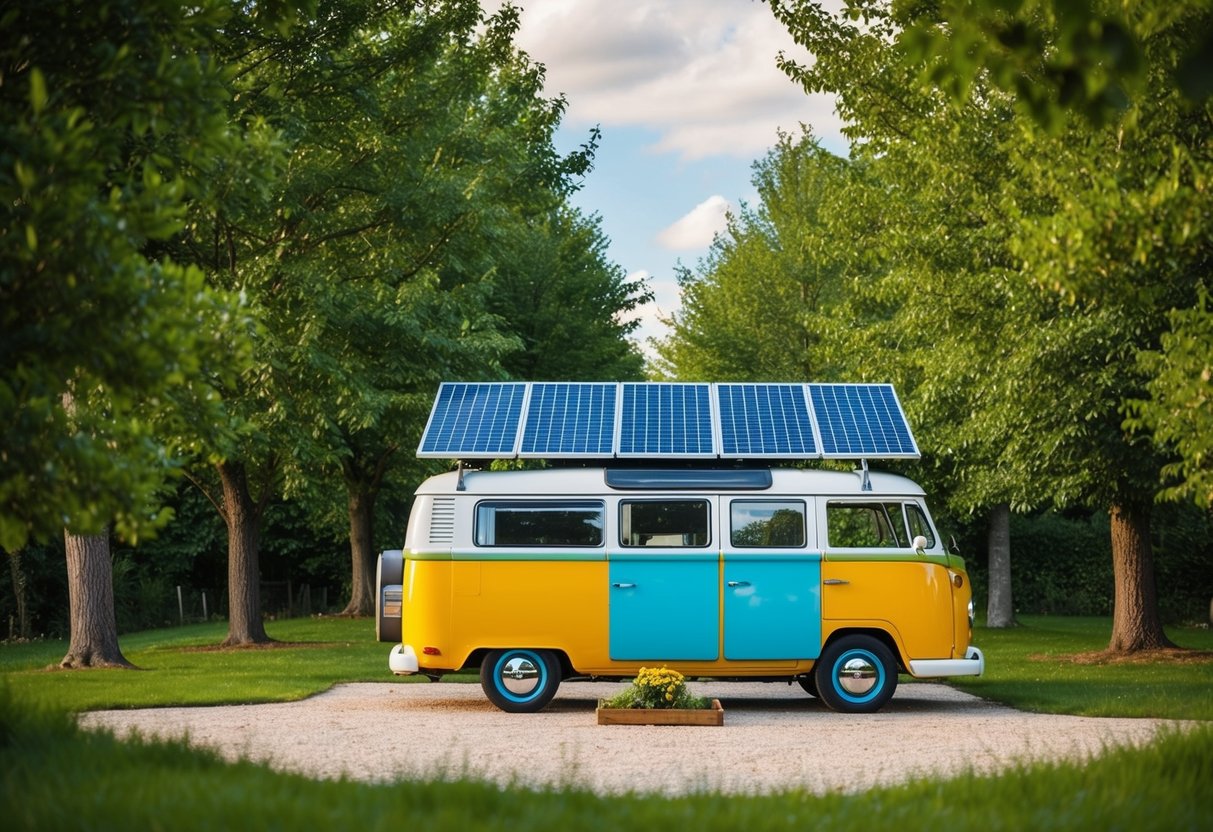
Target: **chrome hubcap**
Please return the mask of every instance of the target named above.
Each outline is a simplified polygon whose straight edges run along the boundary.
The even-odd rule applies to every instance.
[[[868,658],[856,656],[845,661],[838,671],[838,683],[841,689],[852,696],[862,696],[870,692],[877,683],[877,668]]]
[[[511,658],[501,666],[500,679],[502,688],[517,696],[524,696],[533,692],[539,683],[540,672],[533,661],[528,658],[519,656]]]

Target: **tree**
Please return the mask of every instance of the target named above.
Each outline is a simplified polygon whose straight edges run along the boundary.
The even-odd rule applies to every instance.
[[[118,647],[110,572],[108,528],[132,538],[164,522],[157,495],[170,465],[169,448],[152,427],[162,400],[211,396],[198,358],[212,334],[199,326],[229,300],[205,289],[201,273],[156,255],[152,244],[173,234],[182,224],[185,200],[197,191],[198,173],[231,146],[223,114],[223,76],[208,54],[227,7],[217,2],[196,3],[184,13],[176,3],[110,1],[88,6],[9,3],[0,17],[0,107],[3,111],[0,175],[4,217],[0,233],[1,410],[9,427],[0,461],[0,546],[16,550],[28,540],[66,531],[72,638],[64,666],[129,666]]]
[[[987,626],[994,628],[1007,628],[1015,625],[1015,620],[1011,574],[1011,559],[1009,526],[1010,508],[1006,503],[993,506],[988,515],[988,581]]]
[[[540,99],[543,73],[512,46],[518,13],[510,7],[482,22],[478,3],[463,0],[413,7],[367,0],[323,5],[285,34],[266,32],[239,18],[229,27],[226,53],[235,64],[231,122],[271,125],[290,157],[271,188],[251,192],[240,185],[251,158],[233,162],[222,202],[199,207],[178,247],[204,268],[215,285],[244,293],[258,318],[256,370],[223,390],[236,435],[207,449],[213,468],[208,490],[229,527],[229,591],[233,612],[226,644],[267,641],[256,607],[258,533],[267,499],[278,491],[321,507],[316,513],[331,518],[334,493],[324,475],[344,486],[353,576],[349,613],[371,610],[374,557],[372,521],[376,499],[423,423],[433,391],[442,377],[500,374],[500,357],[517,343],[486,307],[494,261],[517,217],[542,215],[558,204],[568,189],[567,177],[588,167],[588,151],[560,159],[550,145],[564,102]]]
[[[565,204],[548,212],[523,219],[509,235],[512,244],[502,254],[494,270],[488,308],[520,342],[521,348],[503,356],[502,367],[513,378],[531,380],[642,380],[644,358],[627,337],[640,325],[634,313],[653,296],[642,280],[628,280],[622,268],[608,260],[607,242],[596,216],[587,218]]]
[[[220,103],[224,93],[219,72],[205,58],[208,39],[223,17],[220,3],[197,4],[185,15],[176,3],[112,1],[79,8],[72,4],[9,3],[0,19],[0,108],[0,189],[4,216],[0,229],[0,407],[6,426],[5,448],[0,457],[0,546],[15,551],[30,537],[60,534],[66,517],[80,533],[97,533],[112,523],[118,532],[132,535],[155,525],[154,493],[163,475],[163,452],[145,421],[130,417],[141,402],[192,380],[197,333],[192,313],[209,302],[199,273],[145,253],[146,242],[170,235],[180,226],[189,170],[222,149],[227,136]],[[70,426],[60,398],[72,389],[79,405]]]
[[[983,85],[964,106],[954,107],[940,92],[922,88],[896,47],[898,33],[923,15],[920,8],[901,17],[881,2],[856,2],[848,5],[862,28],[803,5],[775,4],[776,13],[819,59],[811,68],[785,62],[788,73],[811,89],[837,90],[859,150],[875,149],[890,183],[916,195],[913,203],[936,208],[925,216],[952,220],[921,230],[918,244],[890,248],[904,265],[920,264],[913,252],[934,246],[953,251],[953,230],[971,247],[970,268],[923,268],[889,270],[890,276],[913,274],[923,293],[973,304],[985,293],[995,302],[979,306],[974,320],[993,325],[987,330],[966,329],[955,304],[933,310],[961,349],[922,353],[924,386],[942,376],[978,378],[946,410],[968,417],[954,438],[971,443],[983,470],[992,472],[968,483],[975,505],[983,494],[1029,507],[1047,493],[1058,505],[1087,504],[1111,512],[1118,599],[1110,651],[1121,652],[1169,645],[1157,617],[1149,544],[1149,504],[1165,461],[1146,439],[1126,431],[1122,414],[1148,385],[1137,357],[1157,348],[1169,308],[1192,303],[1207,248],[1206,220],[1199,210],[1207,118],[1192,118],[1160,78],[1193,20],[1177,19],[1143,41],[1150,81],[1129,122],[1111,130],[1074,119],[1058,134],[1041,130],[995,89]],[[899,331],[911,331],[925,310],[908,292],[895,318]],[[974,143],[997,150],[998,165],[976,166],[968,150]],[[1074,289],[1101,285],[1099,300]],[[896,159],[910,162],[899,173]]]
[[[1170,103],[1159,102],[1164,110],[1178,107],[1199,112],[1213,93],[1213,67],[1208,58],[1213,41],[1213,16],[1203,2],[1147,3],[1125,10],[1115,4],[1075,2],[1071,0],[1035,0],[1013,6],[985,0],[974,4],[941,3],[936,16],[926,16],[910,24],[899,37],[910,63],[922,69],[922,77],[947,91],[955,102],[967,101],[975,78],[980,74],[1014,96],[1039,128],[1055,134],[1075,114],[1098,127],[1139,127],[1140,102],[1163,91]],[[1201,425],[1213,419],[1213,389],[1207,357],[1213,353],[1213,326],[1209,320],[1204,288],[1195,307],[1171,311],[1172,332],[1163,337],[1160,350],[1142,352],[1143,372],[1151,377],[1148,398],[1131,401],[1129,428],[1148,432],[1179,454],[1179,460],[1164,467],[1168,485],[1158,495],[1164,499],[1193,498],[1199,505],[1213,506],[1213,441]],[[1155,135],[1171,153],[1186,160],[1186,177],[1172,177],[1176,192],[1166,196],[1173,205],[1204,202],[1208,173],[1188,154],[1188,143]],[[1081,297],[1099,297],[1108,287],[1072,281],[1077,275],[1059,275],[1059,285]],[[1171,213],[1167,225],[1186,239],[1193,228],[1192,218]]]
[[[122,653],[118,641],[114,604],[112,571],[108,533],[81,535],[64,532],[68,577],[71,637],[68,652],[59,664],[64,668],[105,667],[133,667]]]
[[[844,278],[850,258],[866,258],[852,248],[840,249],[833,232],[836,223],[855,218],[854,206],[844,207],[838,195],[858,193],[852,185],[863,173],[854,165],[825,151],[810,134],[797,139],[784,134],[766,158],[755,164],[752,180],[761,201],[755,208],[742,207],[695,270],[683,269],[679,276],[683,307],[667,321],[672,334],[657,345],[658,371],[670,378],[714,380],[756,380],[825,379],[837,357],[829,344],[838,324],[830,312],[846,293]]]

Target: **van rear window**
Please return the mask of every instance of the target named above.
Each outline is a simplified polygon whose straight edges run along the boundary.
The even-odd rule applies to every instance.
[[[477,546],[584,547],[598,547],[603,546],[604,504],[596,501],[529,502],[515,501],[481,502],[477,507],[475,541]]]

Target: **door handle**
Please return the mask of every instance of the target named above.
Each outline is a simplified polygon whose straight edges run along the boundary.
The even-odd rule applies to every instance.
[[[850,583],[848,580],[840,579],[827,579],[822,582],[826,585],[846,585]]]
[[[615,582],[617,583],[612,583],[612,587],[617,588],[626,589],[635,588],[637,584],[633,583],[621,582]]]
[[[751,585],[749,581],[728,581],[727,584],[728,587],[747,587]]]

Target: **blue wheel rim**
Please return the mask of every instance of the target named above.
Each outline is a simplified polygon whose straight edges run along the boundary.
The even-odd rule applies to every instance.
[[[852,704],[861,705],[869,702],[877,698],[884,692],[886,685],[886,669],[880,658],[870,651],[862,649],[850,649],[841,654],[835,661],[831,669],[830,684],[835,694],[841,699]],[[860,695],[853,694],[845,690],[839,683],[839,672],[848,660],[858,658],[868,662],[874,667],[876,672],[875,681],[871,689],[867,693]]]
[[[493,685],[498,694],[508,701],[519,704],[524,704],[540,696],[547,687],[548,681],[548,669],[546,664],[536,652],[525,650],[512,650],[503,654],[494,665],[492,676]],[[517,694],[507,689],[501,682],[501,675],[503,667],[509,662],[520,658],[525,659],[531,662],[538,671],[538,675],[535,686],[529,693],[522,695]]]

